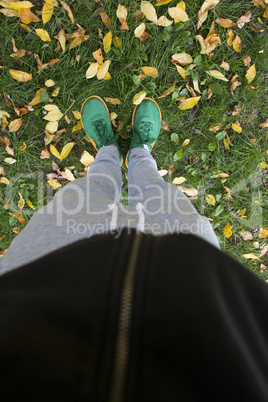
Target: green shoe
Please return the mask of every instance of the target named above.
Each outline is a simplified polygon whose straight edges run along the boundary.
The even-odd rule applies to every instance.
[[[134,109],[132,117],[132,127],[133,135],[128,153],[125,162],[128,168],[129,156],[130,152],[132,148],[139,147],[144,148],[152,152],[152,150],[156,145],[158,136],[160,132],[161,126],[161,111],[156,101],[146,96],[143,101],[138,105]]]
[[[86,99],[83,104],[81,108],[81,117],[82,125],[85,131],[87,136],[94,147],[97,153],[100,148],[104,145],[110,145],[114,144],[118,147],[120,158],[120,163],[122,166],[123,159],[121,154],[114,134],[109,116],[109,111],[107,106],[100,96],[93,95]]]

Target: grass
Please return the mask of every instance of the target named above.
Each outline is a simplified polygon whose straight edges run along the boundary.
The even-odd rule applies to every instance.
[[[44,87],[46,79],[52,79],[57,85],[47,89],[49,97],[58,85],[61,91],[52,101],[69,117],[71,124],[61,119],[59,129],[66,129],[57,146],[60,150],[67,142],[75,141],[75,145],[68,157],[61,162],[51,155],[49,159],[40,159],[41,151],[44,147],[44,133],[45,125],[43,107],[47,101],[34,106],[34,110],[22,116],[23,122],[21,128],[14,133],[1,129],[1,138],[8,137],[15,154],[16,163],[11,165],[3,161],[8,155],[2,142],[0,149],[1,166],[5,168],[5,175],[11,183],[9,207],[5,209],[6,184],[0,183],[1,206],[0,236],[4,236],[0,242],[1,251],[5,251],[16,234],[11,229],[24,227],[8,212],[18,212],[19,191],[27,195],[35,210],[26,205],[21,212],[29,220],[34,211],[50,200],[55,192],[47,183],[46,173],[52,173],[52,160],[56,161],[61,169],[74,166],[73,171],[77,178],[84,168],[79,159],[84,149],[94,155],[93,147],[85,140],[83,130],[72,132],[72,127],[77,123],[71,111],[79,110],[85,97],[95,94],[104,97],[117,97],[122,103],[117,106],[108,104],[110,112],[117,112],[116,124],[123,122],[125,126],[130,124],[133,107],[132,98],[138,91],[145,91],[160,104],[163,117],[170,131],[161,130],[157,147],[153,152],[159,169],[167,169],[174,164],[174,173],[163,178],[170,183],[176,177],[185,176],[187,185],[199,190],[198,198],[192,200],[193,204],[201,214],[211,219],[222,249],[262,277],[268,279],[268,270],[260,270],[260,264],[268,265],[267,253],[259,260],[247,260],[242,255],[251,253],[258,255],[266,242],[266,238],[258,238],[260,227],[267,224],[267,168],[260,168],[259,164],[267,159],[267,129],[261,129],[258,125],[268,117],[267,94],[267,19],[262,17],[264,8],[254,7],[251,1],[232,1],[222,0],[210,13],[198,33],[195,28],[198,13],[203,1],[186,2],[186,10],[190,21],[177,23],[165,28],[156,25],[146,20],[134,20],[133,16],[140,6],[140,2],[125,1],[129,31],[120,29],[120,24],[116,14],[118,3],[114,1],[103,1],[103,7],[112,20],[111,30],[113,35],[121,39],[121,47],[112,46],[108,54],[103,53],[105,59],[111,60],[109,80],[86,79],[85,74],[90,62],[94,61],[92,53],[104,45],[97,32],[100,27],[104,36],[108,31],[97,12],[100,7],[99,2],[78,0],[68,2],[73,12],[76,22],[86,30],[89,39],[76,48],[63,52],[56,48],[57,42],[53,37],[62,29],[71,35],[76,28],[62,7],[56,7],[51,19],[44,27],[42,22],[30,23],[30,27],[46,29],[52,38],[52,42],[43,42],[34,32],[28,32],[21,27],[19,19],[0,15],[0,32],[2,40],[0,44],[0,81],[1,92],[0,108],[10,114],[9,122],[17,117],[12,106],[6,104],[4,93],[10,97],[14,105],[20,108],[28,104],[34,97],[37,90]],[[217,46],[212,57],[200,54],[200,46],[194,35],[199,34],[206,38],[212,21],[218,18],[229,18],[235,21],[249,10],[252,14],[251,22],[240,28],[234,26],[233,31],[241,37],[241,52],[237,52],[226,43],[226,29],[216,24],[215,28],[221,39],[221,44]],[[191,96],[186,88],[186,83],[192,84],[193,79],[198,79],[202,97],[194,109],[180,110],[176,98],[184,95]],[[196,65],[193,70],[188,69],[186,81],[180,76],[171,61],[171,55],[185,51],[193,57]],[[217,139],[217,133],[209,130],[211,125],[222,123],[222,130],[238,119],[243,130],[240,134],[228,129],[231,144],[229,152],[225,147],[222,139]],[[206,70],[219,69],[229,80],[237,73],[242,84],[231,95],[229,82],[220,81],[207,75]],[[252,84],[257,85],[258,89],[249,89],[245,75],[247,71],[241,55],[251,56],[251,65],[255,63],[257,74]],[[33,80],[23,83],[11,79],[8,69],[22,70],[32,74]],[[139,81],[140,68],[145,65],[156,67],[159,73],[157,78],[148,77]],[[134,36],[134,30],[142,21],[146,22],[146,30],[152,37],[142,42]],[[38,54],[43,64],[54,58],[60,58],[60,62],[37,73],[37,66],[34,54]],[[20,59],[11,58],[13,36],[18,49],[26,49],[26,55]],[[177,6],[174,0],[169,4],[157,7],[157,15],[168,15],[167,8]],[[127,199],[126,169],[123,165],[123,182],[122,202]],[[176,90],[165,98],[156,99],[160,94],[175,83]],[[244,241],[239,233],[242,229],[253,233],[253,241]],[[128,152],[129,140],[118,139],[124,156]],[[222,234],[226,224],[231,224],[233,234],[229,239]],[[190,139],[190,143],[183,148],[180,158],[174,161],[174,155],[180,150],[185,139]],[[217,84],[218,91],[208,99],[208,86]],[[43,1],[36,1],[32,11],[36,13],[42,9]],[[215,206],[210,205],[205,199],[211,193],[217,201]],[[241,104],[242,111],[236,116],[231,115],[236,104]],[[230,64],[230,72],[219,67],[223,60]],[[248,25],[260,27],[265,32],[254,32]],[[217,176],[225,171],[230,176],[223,180]],[[247,217],[241,218],[236,212],[244,209]],[[17,149],[24,143],[28,146],[22,153]],[[172,141],[171,133],[178,134],[178,141]],[[231,190],[232,201],[228,196],[224,186]],[[19,174],[28,176],[19,182]],[[46,190],[43,197],[42,186]],[[79,62],[75,59],[80,56]]]

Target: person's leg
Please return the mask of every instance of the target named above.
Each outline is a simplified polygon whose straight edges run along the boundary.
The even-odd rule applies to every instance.
[[[122,176],[120,163],[122,159],[118,149],[114,135],[110,132],[111,141],[107,141],[111,145],[102,145],[99,149],[95,159],[89,170],[87,176],[75,180],[57,191],[52,201],[35,213],[26,226],[16,237],[12,242],[6,254],[3,255],[0,260],[0,274],[23,265],[59,248],[78,240],[109,231],[112,219],[113,213],[111,206],[119,202],[122,183]],[[89,127],[89,133],[93,132],[93,128]]]
[[[130,150],[125,161],[128,167],[128,185],[129,203],[130,207],[135,207],[138,202],[142,203],[145,217],[145,230],[154,234],[174,233],[178,233],[182,232],[195,234],[203,238],[215,246],[219,248],[219,243],[210,223],[207,219],[200,216],[191,203],[179,188],[168,183],[159,175],[156,163],[150,152],[155,148],[161,125],[161,111],[157,103],[148,97],[143,102],[135,107],[132,118],[133,136],[130,146]]]

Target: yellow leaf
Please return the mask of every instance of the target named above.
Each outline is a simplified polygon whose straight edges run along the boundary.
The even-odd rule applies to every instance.
[[[224,145],[226,150],[229,150],[230,149],[229,145],[230,141],[228,139],[224,138],[223,141]]]
[[[29,74],[25,72],[11,69],[10,68],[9,72],[12,78],[16,80],[21,82],[25,82],[31,80],[32,78],[32,74]]]
[[[227,19],[217,18],[215,21],[216,23],[225,28],[229,28],[237,25],[236,23],[229,19]]]
[[[186,6],[184,1],[182,1],[175,6],[178,7],[182,9],[184,12],[186,10]]]
[[[4,159],[5,162],[9,164],[12,164],[16,162],[16,160],[12,158],[8,157]]]
[[[103,58],[101,48],[99,48],[99,49],[94,52],[93,51],[93,56],[94,58],[100,65],[103,64]],[[92,64],[91,62],[90,64]]]
[[[36,105],[40,103],[40,96],[42,92],[46,92],[46,89],[40,88],[42,89],[40,89],[37,91],[35,96],[29,104],[28,106],[32,106]]]
[[[70,170],[71,169],[66,168],[65,171],[61,172],[62,176],[66,178],[68,181],[72,181],[76,179],[75,178],[73,174]]]
[[[220,123],[213,125],[209,128],[209,131],[218,131],[222,126],[222,124]]]
[[[90,166],[94,161],[94,157],[87,152],[88,151],[83,151],[82,155],[81,156],[80,162],[84,165],[86,166]]]
[[[28,199],[26,199],[26,202],[30,208],[34,209],[34,207],[30,200]]]
[[[111,30],[104,36],[103,41],[104,49],[105,53],[108,53],[110,51],[112,40],[112,34]]]
[[[50,111],[56,111],[60,112],[60,110],[57,105],[53,104],[47,104],[49,105],[45,105],[44,108],[45,110]]]
[[[230,238],[232,235],[232,226],[229,224],[227,224],[224,229],[223,233],[226,238]]]
[[[105,101],[110,103],[114,105],[116,105],[120,104],[120,100],[116,98],[106,97],[104,97],[104,99]]]
[[[179,186],[178,188],[184,193],[188,195],[189,196],[194,196],[198,195],[198,190],[194,188]]]
[[[239,133],[242,132],[242,128],[239,123],[238,121],[237,123],[233,123],[232,126],[232,128],[234,131]]]
[[[248,254],[244,254],[243,257],[247,259],[255,259],[260,261],[258,257],[252,253]]]
[[[186,71],[184,68],[179,65],[176,65],[177,70],[184,80],[185,79],[186,79],[187,76]]]
[[[27,24],[28,24],[32,21],[37,22],[41,20],[34,14],[29,10],[31,9],[23,9],[19,11],[19,15],[22,23]]]
[[[145,27],[145,23],[141,23],[134,31],[134,33],[135,37],[139,37],[144,33],[146,25]]]
[[[46,182],[54,188],[52,189],[55,189],[62,186],[61,185],[58,181],[59,180],[54,179],[52,180],[50,180]]]
[[[172,184],[179,184],[177,185],[181,184],[187,180],[183,177],[176,177],[172,182]]]
[[[15,132],[21,127],[22,123],[22,118],[17,118],[19,119],[16,119],[10,122],[9,127],[8,125],[9,129],[9,132]]]
[[[229,81],[220,71],[216,70],[208,70],[210,71],[206,71],[209,75],[217,79],[219,79],[225,81]]]
[[[86,74],[86,78],[89,79],[93,77],[97,74],[98,68],[99,67],[98,63],[92,63],[88,69],[87,68]]]
[[[166,17],[164,16],[160,16],[162,17],[158,18],[157,23],[157,25],[166,27],[171,25],[172,23],[173,25],[173,21],[170,20]]]
[[[6,115],[5,115],[3,116],[2,117],[2,129],[4,130],[9,123],[8,122]]]
[[[186,12],[182,9],[178,7],[170,7],[172,8],[168,8],[168,12],[171,18],[173,18],[175,23],[180,22],[180,21],[185,22],[189,20],[189,18]]]
[[[47,31],[43,29],[35,29],[37,35],[44,41],[51,41],[50,37]]]
[[[121,25],[120,29],[124,29],[129,30],[126,20],[127,16],[127,10],[125,6],[120,4],[119,4],[116,12],[116,16],[117,16],[121,23]]]
[[[267,163],[265,162],[261,162],[258,166],[263,169],[267,167]]]
[[[63,159],[67,157],[74,145],[74,144],[75,143],[71,142],[67,144],[63,147],[63,148],[61,152],[61,159]]]
[[[255,64],[251,66],[248,70],[246,74],[246,78],[247,78],[249,84],[253,81],[256,75],[256,71]]]
[[[172,93],[175,89],[175,84],[174,82],[173,86],[164,91],[159,97],[158,95],[158,98],[162,98]]]
[[[97,79],[103,79],[108,71],[111,61],[112,60],[107,60],[100,66],[99,67],[97,73]]]
[[[264,18],[268,19],[268,6],[266,6],[265,9],[263,16],[263,18]]]
[[[53,110],[49,112],[44,116],[44,119],[48,121],[53,122],[60,120],[63,115],[59,110]]]
[[[27,147],[27,146],[23,141],[23,145],[19,147],[19,151],[21,152],[25,150]]]
[[[201,93],[199,86],[198,80],[193,80],[194,90],[197,92]]]
[[[266,238],[268,235],[268,228],[265,228],[261,227],[259,234],[259,236],[257,237],[262,238]]]
[[[142,1],[141,6],[141,10],[145,16],[148,20],[154,23],[157,23],[157,16],[156,11],[154,7],[150,2],[146,1]]]
[[[110,120],[115,120],[118,115],[114,112],[111,112],[109,116]]]
[[[242,42],[241,41],[240,37],[237,34],[236,37],[234,39],[232,43],[233,47],[236,52],[240,52],[240,47]]]
[[[51,87],[55,85],[55,82],[51,79],[45,81],[45,85],[47,88]]]
[[[58,93],[59,94],[60,89],[59,85],[53,92],[51,95],[53,97],[57,97]]]
[[[230,47],[231,45],[232,47],[233,41],[234,34],[232,29],[228,29],[227,32],[227,43]]]
[[[42,19],[44,24],[50,20],[52,16],[53,12],[53,4],[54,0],[46,0],[43,6],[42,13]]]
[[[172,54],[172,59],[184,66],[192,63],[193,61],[192,56],[190,54],[184,53],[177,53],[173,55]]]
[[[58,121],[54,121],[54,122],[49,121],[46,126],[45,129],[51,133],[53,133],[57,131],[58,129]]]
[[[9,184],[9,180],[8,179],[4,177],[0,177],[0,183],[3,183],[8,185]]]
[[[190,139],[187,139],[183,142],[182,147],[184,146],[186,146],[190,143]]]
[[[206,201],[211,205],[215,206],[216,202],[215,197],[213,195],[209,194],[206,196]]]
[[[172,0],[162,0],[158,1],[155,5],[155,6],[159,6],[170,3]]]
[[[198,22],[196,28],[199,29],[207,18],[208,14],[208,11],[213,8],[218,4],[220,0],[205,0],[198,13]]]
[[[79,120],[81,119],[81,113],[78,111],[74,111],[72,112],[74,116],[77,120]]]
[[[63,29],[61,29],[56,37],[55,35],[54,38],[58,39],[59,42],[63,52],[64,54],[66,47],[66,35]]]
[[[20,1],[16,2],[10,2],[9,6],[14,10],[19,11],[23,9],[29,9],[34,6],[33,5],[31,2],[27,1]]]
[[[197,96],[199,97],[193,97],[189,98],[183,102],[179,105],[179,108],[183,110],[189,109],[193,107],[197,104],[201,97],[202,96]]]
[[[20,17],[19,13],[17,11],[7,8],[2,8],[1,10],[0,8],[0,12],[3,14],[8,17]]]
[[[158,76],[158,70],[156,68],[147,66],[143,66],[145,67],[141,67],[141,69],[147,76],[156,77]]]
[[[54,145],[50,144],[50,151],[54,156],[60,160],[62,160],[62,157],[59,153]]]
[[[117,36],[116,35],[113,39],[113,42],[116,47],[121,47],[121,41],[119,37]]]
[[[83,128],[83,126],[81,120],[73,127],[72,132],[73,132],[77,131]]]
[[[134,95],[133,99],[133,103],[136,105],[140,104],[142,101],[146,96],[146,91],[140,91],[140,92]]]

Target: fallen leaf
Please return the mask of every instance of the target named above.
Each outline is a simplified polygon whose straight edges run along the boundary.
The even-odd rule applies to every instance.
[[[5,162],[9,164],[12,164],[16,162],[17,160],[13,158],[8,157],[4,159]]]
[[[65,171],[61,172],[61,175],[67,179],[69,181],[74,181],[75,179],[75,178],[72,172],[67,168],[66,167]]]
[[[146,91],[140,91],[140,92],[134,95],[133,100],[133,104],[137,105],[141,103],[142,101],[146,96]]]
[[[168,12],[171,18],[173,18],[175,23],[180,22],[180,21],[185,22],[189,20],[189,18],[186,12],[182,9],[178,7],[170,7],[172,8],[168,8]]]
[[[184,66],[192,63],[193,61],[192,56],[190,54],[184,53],[177,53],[172,55],[172,60],[179,63]]]
[[[216,131],[220,130],[220,129],[222,126],[222,124],[220,123],[213,125],[209,128],[209,131]]]
[[[61,185],[57,179],[52,179],[54,180],[50,180],[46,182],[54,188],[52,189],[56,189],[60,187],[61,187]]]
[[[230,238],[232,235],[232,226],[229,224],[227,224],[224,229],[223,233],[226,238]]]
[[[147,66],[143,66],[145,67],[141,67],[141,69],[147,76],[156,77],[158,76],[158,70],[156,68]]]
[[[47,151],[47,147],[45,147],[41,152],[40,159],[46,159],[50,158],[50,154],[48,150]]]
[[[255,259],[260,261],[258,257],[252,253],[248,254],[244,254],[243,257],[247,259]]]
[[[25,24],[28,24],[33,21],[33,22],[37,22],[41,20],[40,19],[28,9],[23,9],[19,11],[19,14],[21,22]]]
[[[98,68],[99,67],[98,63],[92,63],[88,69],[87,68],[86,74],[86,78],[89,79],[93,77],[97,74]]]
[[[81,113],[78,111],[72,111],[73,114],[76,119],[79,120],[81,119]]]
[[[62,118],[63,114],[59,111],[61,110],[53,110],[49,112],[44,116],[45,121],[46,120],[52,122],[58,121]]]
[[[120,21],[121,22],[121,26],[120,29],[130,30],[129,29],[129,28],[126,21],[127,15],[127,10],[125,6],[120,4],[118,4],[118,9],[117,7],[116,15]]]
[[[26,202],[30,208],[35,209],[32,203],[29,199],[26,199]]]
[[[262,249],[261,253],[259,254],[259,258],[266,255],[268,252],[268,244],[266,244]]]
[[[15,218],[22,224],[26,224],[26,220],[22,214],[18,213],[13,213],[9,212],[9,215],[13,216]]]
[[[55,85],[55,82],[51,79],[45,81],[45,85],[47,88],[51,87]]]
[[[10,145],[6,145],[5,149],[8,154],[9,152],[9,154],[14,156],[14,150],[13,149],[8,146]]]
[[[17,11],[19,11],[23,9],[29,9],[34,6],[33,5],[31,2],[27,1],[14,1],[16,2],[8,1],[2,1],[5,3],[9,4],[9,6],[13,9]]]
[[[170,94],[174,91],[175,87],[175,83],[174,82],[173,86],[164,91],[159,97],[158,95],[158,98],[162,98]]]
[[[58,121],[49,121],[46,126],[46,130],[50,132],[51,133],[55,133],[58,129]]]
[[[253,64],[248,70],[246,74],[246,77],[248,81],[248,84],[250,84],[254,79],[256,75],[256,71],[255,64]]]
[[[134,31],[134,33],[135,37],[139,37],[144,33],[146,25],[144,24],[146,23],[141,23]]]
[[[198,80],[193,80],[194,90],[200,93],[201,93],[199,86]]]
[[[158,26],[162,26],[167,27],[173,24],[173,21],[169,20],[166,16],[162,16],[158,18],[157,23]]]
[[[72,132],[78,131],[79,130],[83,128],[82,122],[80,119],[79,122],[73,127]]]
[[[179,108],[183,110],[189,109],[193,107],[197,104],[201,97],[202,96],[197,96],[199,97],[193,97],[189,98],[183,102],[179,105]]]
[[[182,177],[176,177],[172,182],[172,184],[176,185],[177,183],[177,185],[181,184],[186,181],[186,178]]]
[[[18,192],[20,199],[18,203],[18,207],[20,211],[21,211],[25,204],[25,201],[22,196],[20,192]]]
[[[99,48],[99,49],[94,52],[93,51],[93,56],[94,58],[100,65],[103,64],[103,58],[101,48]]]
[[[32,74],[29,74],[25,72],[17,70],[9,69],[9,72],[12,78],[16,80],[21,82],[25,82],[31,80],[32,78]]]
[[[114,105],[116,105],[120,104],[120,100],[116,98],[106,97],[104,97],[104,99],[105,101],[110,103]]]
[[[139,38],[140,41],[143,41],[148,38],[153,37],[151,35],[146,32],[144,32]]]
[[[242,230],[242,231],[239,232],[240,236],[244,239],[242,240],[249,241],[253,240],[253,237],[251,233],[247,231]]]
[[[141,10],[146,18],[150,21],[156,24],[157,24],[157,16],[156,11],[154,7],[150,2],[146,1],[142,1],[141,4]]]
[[[23,145],[19,147],[19,151],[22,152],[27,148],[27,146],[23,141]]]
[[[68,13],[68,15],[72,23],[74,23],[74,19],[73,14],[69,6],[64,1],[60,0],[61,3],[64,8]]]
[[[8,17],[20,17],[19,13],[17,11],[7,8],[2,8],[1,10],[0,8],[0,12],[3,14]]]
[[[217,177],[224,178],[229,177],[229,174],[225,173],[221,173],[217,175],[219,176]]]
[[[268,19],[268,6],[266,6],[264,11],[263,18],[264,18]]]
[[[216,201],[214,196],[210,194],[209,193],[206,197],[206,201],[211,205],[214,206],[216,205]]]
[[[198,195],[198,190],[194,188],[179,186],[178,187],[181,191],[189,196],[194,196]]]
[[[8,185],[9,184],[9,180],[5,177],[0,177],[0,183],[2,183]]]
[[[8,124],[9,124],[6,116],[4,115],[2,118],[2,129],[4,130]]]
[[[111,61],[112,60],[107,60],[100,66],[99,67],[97,73],[97,79],[104,79],[106,74],[108,71]]]
[[[237,34],[232,43],[233,47],[236,52],[240,52],[240,48],[242,41],[241,43],[241,39]]]
[[[119,37],[117,36],[116,35],[113,39],[113,44],[117,47],[121,47],[121,41]]]
[[[103,44],[105,53],[108,53],[110,51],[112,40],[112,32],[110,31],[104,36],[103,40]]]
[[[219,79],[225,81],[229,81],[220,71],[216,70],[210,70],[205,72],[209,73],[208,74],[214,78]]]
[[[182,145],[183,146],[181,147],[186,146],[190,143],[190,139],[186,139],[186,141],[185,139]]]
[[[259,236],[257,237],[262,238],[266,238],[268,235],[268,228],[261,227],[260,229]]]
[[[233,41],[234,34],[232,29],[228,29],[227,32],[227,43],[230,47],[231,45],[232,47]]]
[[[232,129],[236,132],[238,133],[242,132],[242,127],[241,127],[239,122],[237,120],[237,122],[232,124]]]
[[[176,64],[176,67],[179,74],[180,74],[183,79],[186,79],[187,76],[186,71],[182,66]]]
[[[226,69],[224,70],[229,71],[230,67],[229,63],[228,63],[224,61],[223,61],[220,66],[220,67]]]
[[[111,25],[112,22],[110,17],[109,17],[105,11],[101,12],[100,14],[102,21],[107,29],[110,29]]]
[[[250,56],[245,56],[243,57],[243,61],[245,65],[245,66],[250,67],[250,64],[251,60]]]
[[[242,111],[241,105],[239,104],[235,106],[233,111],[232,114],[234,116],[238,114]]]
[[[251,22],[250,21],[252,15],[250,11],[248,11],[244,14],[246,15],[241,16],[237,21],[237,25],[240,27],[238,28],[242,27],[244,24],[245,23]],[[242,26],[241,25],[242,23]]]
[[[237,25],[236,23],[229,19],[227,19],[217,18],[215,21],[216,23],[225,28],[229,28]]]
[[[196,27],[198,31],[202,25],[207,18],[209,10],[214,8],[219,2],[221,0],[205,0],[198,13],[198,21]]]
[[[85,150],[82,154],[80,160],[81,163],[86,166],[90,166],[94,161],[94,157]]]
[[[63,52],[64,54],[66,47],[66,35],[63,29],[61,29],[58,34],[59,35],[54,36],[54,38],[58,39],[59,42]]]
[[[9,129],[9,132],[16,132],[21,127],[22,123],[22,118],[17,118],[19,119],[16,119],[10,122],[9,127],[8,125]]]
[[[237,76],[238,78],[238,74],[236,74],[232,77],[231,82],[231,92],[233,96],[234,91],[237,87],[241,85],[241,83],[242,82],[238,81]]]
[[[158,1],[155,5],[155,6],[159,6],[170,3],[172,0],[162,0]]]
[[[54,8],[53,4],[54,0],[45,0],[45,2],[43,6],[42,13],[42,19],[44,24],[48,22],[51,18],[53,13]]]
[[[266,121],[259,124],[259,127],[264,128],[268,127],[268,119],[267,117]]]

